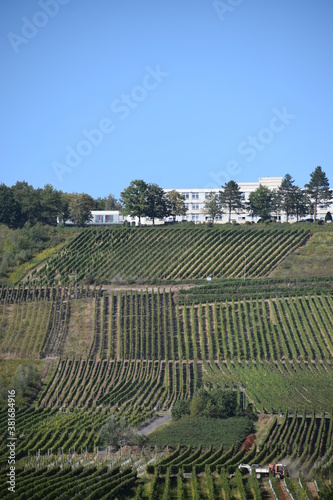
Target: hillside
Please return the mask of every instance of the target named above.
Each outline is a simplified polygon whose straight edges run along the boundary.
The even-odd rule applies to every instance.
[[[333,224],[323,226],[315,226],[311,228],[312,234],[305,245],[298,248],[292,253],[271,272],[268,276],[286,279],[293,278],[319,276],[333,276]]]
[[[199,225],[178,225],[170,227],[129,227],[102,229],[87,229],[82,232],[59,252],[49,259],[46,263],[33,277],[38,282],[66,285],[70,280],[70,275],[76,270],[78,282],[99,284],[116,283],[155,283],[160,281],[201,279],[207,276],[220,277],[243,277],[245,271],[248,277],[265,276],[283,259],[300,245],[305,243],[311,233],[307,229],[278,225],[270,226],[238,226],[234,227]]]
[[[301,469],[307,474],[314,470],[324,478],[332,476],[333,417],[333,280],[330,276],[277,278],[258,277],[284,265],[289,251],[303,252],[309,243],[317,249],[316,234],[297,228],[193,228],[117,228],[113,230],[85,230],[49,260],[46,268],[35,271],[35,283],[30,281],[17,287],[0,289],[0,436],[0,468],[6,469],[7,391],[17,386],[16,426],[20,435],[15,447],[18,467],[36,467],[40,459],[45,466],[55,463],[55,453],[67,468],[69,456],[80,466],[87,461],[95,466],[87,477],[86,492],[90,492],[98,474],[105,478],[98,481],[102,499],[109,483],[133,499],[142,488],[142,498],[148,498],[154,487],[161,497],[170,486],[175,492],[180,481],[187,492],[194,487],[191,481],[196,481],[202,495],[209,487],[233,489],[237,498],[243,487],[250,499],[254,488],[261,488],[263,499],[267,483],[259,481],[254,485],[247,479],[228,479],[223,472],[234,473],[240,462],[265,463],[274,460],[287,460],[295,474]],[[168,427],[180,446],[173,449],[167,461],[162,445],[156,456],[156,443],[172,434],[161,432],[150,451],[146,442],[146,456],[140,455],[133,461],[105,451],[99,459],[97,450],[102,446],[100,430],[112,415],[119,423],[123,417],[135,428],[154,417],[157,411],[170,411],[177,402],[191,399],[200,387],[209,391],[213,386],[234,392],[245,414],[274,415],[260,432],[260,443],[247,449],[213,440],[210,448],[196,436],[196,445],[184,440],[176,427]],[[118,289],[111,281],[136,281],[152,279],[156,282],[154,289]],[[83,284],[92,270],[93,277],[106,283],[96,287]],[[71,286],[38,286],[39,279],[45,282],[46,274],[49,283],[60,281]],[[208,267],[214,276],[211,282],[197,279]],[[58,492],[62,471],[54,471],[54,489]],[[30,371],[32,379],[22,391],[22,376]],[[192,285],[173,290],[168,285],[174,281],[180,286],[185,280]],[[183,260],[175,241],[186,242]],[[106,260],[112,239],[115,262]],[[68,472],[68,488],[74,488],[77,479]],[[127,464],[117,474],[112,468],[123,461]],[[329,245],[329,231],[317,234]],[[181,474],[193,471],[193,463],[197,469],[190,480]],[[218,278],[219,268],[226,275],[242,277]],[[248,267],[244,278],[244,247]],[[172,280],[166,280],[166,269],[174,274]],[[52,498],[46,488],[41,497]],[[146,470],[145,481],[136,478]],[[114,465],[103,472],[108,460]],[[229,248],[230,253],[224,254],[220,248]],[[35,368],[40,377],[32,378]],[[78,473],[89,473],[83,466]],[[72,273],[77,272],[77,287]],[[289,488],[301,488],[299,482]],[[35,477],[31,471],[30,487]]]

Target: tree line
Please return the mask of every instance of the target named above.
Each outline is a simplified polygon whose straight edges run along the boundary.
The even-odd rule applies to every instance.
[[[24,227],[27,222],[31,225],[38,223],[54,225],[59,221],[64,224],[67,219],[79,226],[84,226],[92,217],[91,210],[118,210],[123,214],[139,218],[139,225],[142,217],[151,218],[154,225],[155,219],[164,219],[171,216],[175,222],[177,216],[186,215],[187,210],[184,195],[174,190],[167,193],[159,185],[136,179],[132,181],[129,186],[122,191],[119,201],[111,194],[104,198],[100,197],[95,199],[86,193],[65,193],[54,188],[49,183],[42,188],[35,188],[24,181],[19,181],[11,187],[0,184],[0,222],[12,228]],[[294,180],[290,174],[285,175],[279,188],[273,191],[266,187],[261,185],[249,195],[249,199],[245,200],[238,184],[232,180],[226,183],[219,192],[212,192],[207,195],[203,208],[206,215],[214,221],[216,217],[226,213],[230,222],[232,212],[240,213],[246,212],[253,216],[257,216],[264,220],[270,219],[272,214],[285,213],[287,222],[290,216],[296,216],[297,221],[302,217],[309,214],[316,220],[319,207],[327,207],[333,198],[332,191],[325,173],[319,165],[310,175],[310,181],[302,189],[296,185]]]
[[[329,182],[324,171],[319,166],[311,173],[309,183],[305,184],[303,189],[296,185],[294,180],[290,174],[286,174],[283,179],[281,184],[277,190],[270,190],[267,186],[260,185],[255,191],[251,192],[247,201],[244,200],[243,195],[237,183],[232,180],[226,183],[223,188],[219,193],[212,192],[206,197],[204,208],[205,213],[214,220],[214,218],[227,212],[229,223],[231,219],[231,212],[241,213],[246,212],[253,216],[257,216],[264,220],[269,220],[272,214],[278,214],[282,212],[286,215],[286,221],[288,222],[290,216],[296,216],[297,222],[302,217],[309,215],[313,215],[314,222],[316,220],[319,207],[325,208],[330,205],[333,198],[332,190],[329,187]]]
[[[82,226],[91,218],[91,210],[121,210],[121,205],[112,194],[102,198],[100,197],[96,199],[85,193],[65,193],[52,187],[52,185],[47,184],[42,188],[36,189],[25,181],[18,181],[15,185],[9,187],[2,183],[0,186],[0,222],[11,228],[23,228],[28,222],[28,225],[35,225],[38,223],[50,225],[55,225],[59,219],[63,224],[66,220],[71,220],[76,224]]]

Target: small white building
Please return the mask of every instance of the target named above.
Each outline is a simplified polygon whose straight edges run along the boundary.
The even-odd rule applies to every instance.
[[[91,222],[90,220],[87,224],[88,225],[94,225],[92,226],[101,225],[106,226],[110,225],[119,224],[123,224],[124,220],[127,218],[118,211],[102,210],[95,210],[91,212],[92,216]]]

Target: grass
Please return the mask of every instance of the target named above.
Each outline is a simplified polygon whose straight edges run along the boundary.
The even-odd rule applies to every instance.
[[[253,424],[247,417],[236,417],[225,419],[217,419],[202,417],[186,417],[177,421],[173,421],[162,426],[149,435],[149,444],[163,447],[167,445],[175,447],[179,444],[186,446],[191,446],[196,447],[204,443],[205,446],[212,446],[215,450],[223,443],[224,448],[227,449],[234,444],[238,444],[245,439],[247,435],[251,433],[253,429]]]
[[[68,242],[66,241],[56,246],[51,248],[47,248],[38,254],[29,261],[24,263],[20,265],[8,275],[8,284],[16,284],[22,280],[28,273],[37,267],[59,250]]]
[[[280,263],[275,270],[272,271],[269,276],[275,278],[288,278],[322,276],[333,276],[333,224],[322,226],[315,226],[311,237],[305,245],[300,247]]]
[[[81,299],[79,300],[72,300],[70,304],[71,310],[68,332],[64,347],[63,355],[69,357],[86,358],[93,340],[94,299]]]

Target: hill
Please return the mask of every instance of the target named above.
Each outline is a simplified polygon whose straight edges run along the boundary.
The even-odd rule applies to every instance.
[[[258,486],[242,479],[228,480],[223,471],[234,473],[239,462],[258,463],[287,458],[295,470],[311,471],[315,467],[326,478],[332,474],[333,408],[333,280],[330,276],[288,279],[260,277],[285,264],[289,251],[303,252],[309,244],[318,249],[316,234],[325,234],[290,227],[190,228],[117,228],[107,231],[85,230],[35,272],[34,277],[18,287],[0,289],[0,436],[0,467],[6,472],[7,456],[6,438],[8,427],[7,390],[16,389],[16,425],[17,431],[16,456],[18,467],[27,468],[27,483],[30,489],[37,476],[28,471],[33,467],[51,467],[55,492],[60,486],[62,472],[53,468],[60,462],[64,468],[71,459],[80,467],[85,461],[97,467],[90,472],[84,467],[76,472],[88,477],[81,485],[84,496],[90,495],[98,473],[102,476],[95,489],[105,496],[107,484],[120,485],[131,499],[142,489],[143,498],[155,490],[163,496],[170,487],[175,495],[178,482],[187,490],[196,487],[177,471],[190,472],[202,494],[210,488],[232,488],[252,497],[251,491]],[[157,411],[168,411],[179,401],[190,400],[200,387],[209,391],[213,387],[220,387],[235,393],[242,415],[273,413],[269,426],[262,430],[260,442],[246,450],[219,438],[209,446],[197,441],[194,449],[175,430],[179,445],[167,458],[163,449],[152,451],[146,458],[152,461],[147,469],[149,488],[138,478],[132,466],[118,474],[113,468],[122,458],[105,450],[103,457],[113,462],[112,468],[103,472],[97,450],[103,445],[99,432],[112,415],[118,423],[123,417],[135,428],[154,417]],[[155,280],[156,288],[117,290],[113,281]],[[68,471],[68,488],[74,488],[76,483],[72,461]],[[190,288],[173,290],[163,284],[191,282]],[[105,279],[105,286],[86,286],[90,271],[93,280]],[[198,279],[207,269],[214,277],[211,282]],[[135,463],[138,472],[145,462],[141,452]],[[244,278],[244,247],[248,267]],[[180,251],[182,241],[186,243],[183,258]],[[76,287],[72,271],[78,273]],[[166,281],[166,271],[174,277]],[[42,497],[52,496],[48,489]],[[47,278],[49,285],[40,285]],[[110,240],[114,246],[110,254]]]
[[[242,277],[245,271],[248,277],[265,276],[283,259],[300,245],[304,244],[310,235],[309,231],[303,228],[276,225],[272,227],[266,226],[228,226],[189,225],[187,226],[178,225],[170,227],[117,227],[106,229],[86,229],[60,251],[50,258],[46,263],[33,277],[38,282],[53,284],[68,284],[70,280],[69,275],[75,270],[79,282],[100,284],[113,283],[155,283],[163,281],[201,279],[207,276],[222,277]]]

